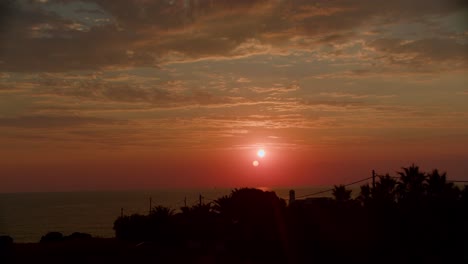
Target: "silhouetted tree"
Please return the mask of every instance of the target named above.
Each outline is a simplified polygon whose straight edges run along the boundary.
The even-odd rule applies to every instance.
[[[400,176],[397,188],[399,202],[404,202],[408,203],[413,204],[420,202],[423,198],[425,190],[425,183],[426,177],[425,173],[420,171],[418,166],[412,164],[409,168],[403,167],[403,171],[396,173]]]
[[[215,200],[214,203],[213,207],[214,211],[222,215],[230,214],[232,211],[232,201],[231,196],[225,195]]]
[[[277,197],[275,193],[251,188],[234,189],[229,196],[225,196],[215,201],[215,209],[218,213],[225,229],[225,235],[230,244],[231,250],[237,251],[250,256],[258,254],[263,255],[274,255],[281,254],[282,250],[282,246],[281,242],[286,232],[284,218],[286,207],[286,202],[282,199]]]
[[[150,228],[149,225],[148,216],[141,215],[137,214],[133,214],[129,216],[123,216],[116,219],[113,229],[115,230],[116,237],[120,239],[135,241],[145,241],[149,240],[149,236],[150,236],[149,232]]]
[[[397,181],[394,179],[388,174],[384,175],[386,176],[381,176],[379,177],[377,183],[376,181],[375,187],[372,191],[372,196],[374,200],[377,204],[381,204],[390,205],[394,204],[396,200],[397,188]]]
[[[368,184],[360,186],[360,193],[358,197],[357,198],[358,201],[362,203],[360,204],[364,206],[368,205],[371,199],[371,189],[369,185],[370,184]]]
[[[155,241],[167,244],[172,241],[173,241],[175,233],[175,228],[173,218],[174,214],[174,210],[170,208],[158,205],[152,208],[148,216],[148,226],[149,238],[151,241]]]
[[[286,204],[284,200],[276,196],[275,192],[266,192],[258,189],[248,188],[234,189],[229,197],[223,197],[215,201],[215,207],[218,212],[219,210],[220,215],[229,217],[231,221],[235,222],[240,221],[249,221],[270,222],[275,219],[277,213],[284,211]]]
[[[152,208],[149,215],[151,217],[149,218],[164,219],[168,219],[172,216],[174,215],[174,210],[170,208],[162,206],[159,205]]]
[[[345,202],[350,200],[351,198],[351,190],[347,190],[346,187],[347,186],[342,185],[336,186],[338,185],[335,185],[333,190],[332,193],[336,201],[341,202]]]
[[[427,181],[427,194],[429,199],[433,202],[437,202],[441,203],[452,202],[454,203],[459,197],[460,191],[453,183],[447,182],[446,178],[446,174],[445,172],[441,174],[439,172],[436,168],[432,173],[428,174]]]
[[[446,174],[445,172],[441,174],[439,172],[436,168],[432,173],[428,175],[427,181],[428,185],[427,187],[429,197],[430,196],[440,196],[445,191],[447,182],[446,181]]]
[[[176,214],[177,226],[177,231],[180,237],[187,241],[191,241],[195,243],[202,244],[211,244],[214,239],[218,235],[216,231],[216,215],[212,207],[211,202],[207,204],[199,204],[189,207],[181,207],[182,213]]]

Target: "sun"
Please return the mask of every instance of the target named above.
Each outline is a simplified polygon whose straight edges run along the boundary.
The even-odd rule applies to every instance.
[[[259,149],[257,153],[257,156],[261,158],[263,158],[265,155],[266,154],[264,149]]]
[[[254,160],[252,164],[255,168],[256,167],[259,166],[259,162],[256,160]]]

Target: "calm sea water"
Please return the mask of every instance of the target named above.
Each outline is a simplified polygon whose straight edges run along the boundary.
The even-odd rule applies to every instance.
[[[188,206],[198,203],[200,193],[204,198],[205,203],[230,193],[232,189],[200,189],[182,190],[173,190],[142,191],[124,192],[75,192],[53,193],[16,193],[0,194],[0,235],[9,235],[13,237],[15,242],[38,242],[43,235],[50,231],[57,231],[67,235],[76,232],[83,232],[102,237],[114,237],[113,222],[121,214],[121,207],[126,215],[136,213],[147,214],[149,209],[149,200],[151,196],[153,206],[158,205],[168,206],[176,210],[183,206],[185,197]],[[295,188],[297,196],[308,194],[327,189],[330,187],[315,187],[311,188]],[[270,189],[276,192],[278,196],[287,200],[290,188]],[[330,196],[332,193],[324,193],[319,196]]]

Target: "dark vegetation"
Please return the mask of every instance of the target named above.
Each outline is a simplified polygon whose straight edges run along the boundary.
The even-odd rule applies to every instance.
[[[460,188],[447,181],[446,175],[436,170],[430,173],[421,172],[418,167],[413,165],[400,171],[397,177],[378,176],[374,186],[363,185],[357,198],[351,199],[351,191],[341,184],[333,189],[333,198],[314,198],[290,201],[288,205],[274,193],[249,188],[235,189],[230,195],[221,197],[211,203],[179,208],[179,212],[160,206],[154,207],[148,215],[133,215],[119,217],[114,224],[116,239],[92,239],[82,234],[67,239],[59,233],[49,233],[41,239],[43,247],[40,255],[49,252],[47,259],[56,264],[65,259],[76,263],[91,262],[135,263],[144,261],[159,263],[468,263],[468,187]],[[24,247],[15,250],[28,252]]]
[[[93,237],[89,234],[85,233],[75,232],[68,236],[64,236],[62,233],[58,232],[50,232],[45,235],[41,237],[40,243],[60,242],[62,241],[73,240],[83,240],[90,239]]]

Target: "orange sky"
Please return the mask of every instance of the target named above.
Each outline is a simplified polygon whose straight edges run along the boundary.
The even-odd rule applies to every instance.
[[[381,173],[392,173],[414,162],[427,171],[437,168],[448,173],[449,179],[468,180],[468,85],[468,8],[463,1],[432,0],[396,1],[311,1],[289,0],[236,1],[216,0],[105,1],[101,0],[10,0],[0,2],[0,93],[0,192],[129,189],[180,187],[302,186],[346,183],[369,176],[372,168]],[[268,153],[263,160],[254,154],[262,146]],[[251,166],[254,159],[259,159],[260,167]]]

